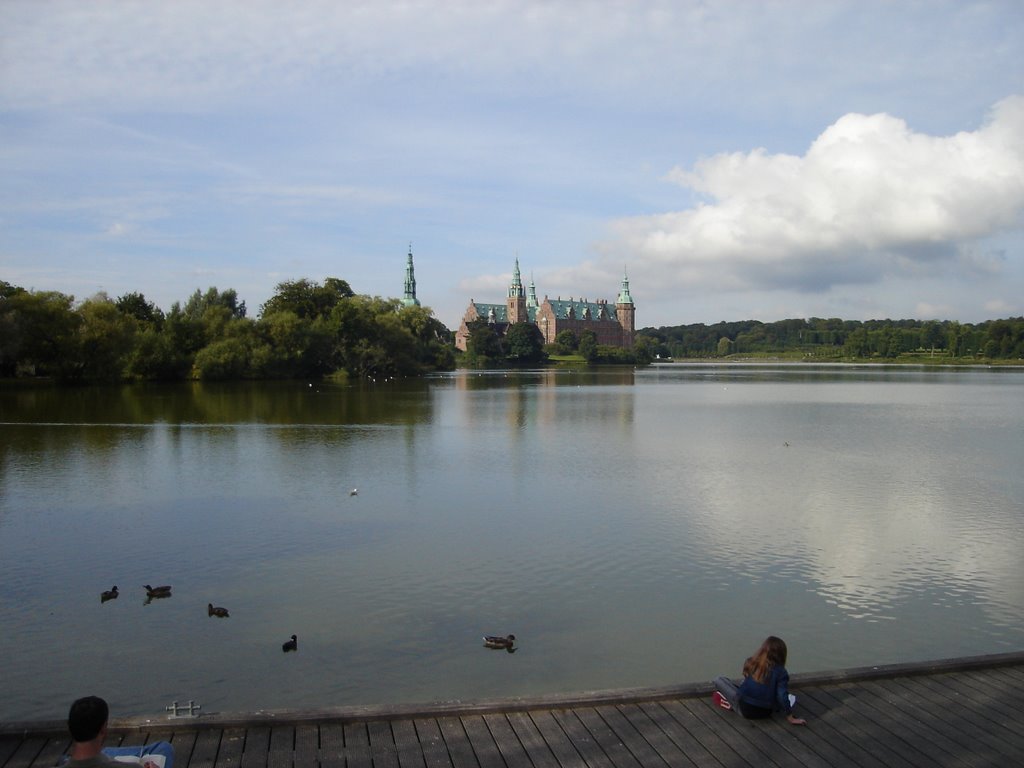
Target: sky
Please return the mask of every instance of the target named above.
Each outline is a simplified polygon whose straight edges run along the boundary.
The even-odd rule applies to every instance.
[[[516,260],[539,296],[614,300],[627,274],[639,327],[795,318],[984,320],[1024,315],[1024,2],[952,0],[677,0],[666,2],[424,2],[280,0],[0,0],[0,281],[84,298],[139,292],[165,310],[201,288],[235,289],[254,317],[280,281],[340,277],[358,293],[401,298],[408,250],[414,253],[418,299],[454,331],[470,301],[503,302]]]

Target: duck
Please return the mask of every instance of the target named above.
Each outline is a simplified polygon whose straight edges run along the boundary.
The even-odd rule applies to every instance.
[[[358,494],[358,488],[354,488],[350,490],[349,495],[352,496],[357,496]]]
[[[118,588],[115,584],[111,590],[103,591],[101,594],[101,603],[105,603],[109,600],[117,599],[119,595]]]
[[[223,607],[216,607],[211,604],[213,603],[208,603],[208,616],[212,617],[214,616],[218,617],[225,618],[229,617],[229,613],[227,609]]]
[[[171,593],[172,587],[168,585],[153,587],[147,584],[144,587],[147,593],[147,597],[151,599],[158,598],[170,597]]]
[[[289,640],[284,642],[282,646],[283,652],[297,651],[297,637],[294,633]]]
[[[484,646],[492,649],[503,649],[512,652],[515,642],[515,635],[511,634],[505,637],[499,636],[483,636]]]

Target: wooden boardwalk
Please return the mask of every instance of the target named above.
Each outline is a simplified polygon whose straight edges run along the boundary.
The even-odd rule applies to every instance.
[[[113,721],[109,744],[139,744],[160,739],[173,742],[176,768],[433,768],[437,766],[530,768],[686,766],[779,766],[1003,766],[1024,764],[1024,652],[908,665],[862,668],[815,675],[794,675],[791,688],[798,696],[798,713],[809,719],[806,727],[791,726],[779,717],[769,721],[749,721],[712,705],[710,684],[581,694],[577,696],[448,703],[415,707],[340,708],[313,712],[285,711],[179,719],[137,718]],[[48,768],[59,763],[70,744],[63,723],[0,723],[0,768]]]

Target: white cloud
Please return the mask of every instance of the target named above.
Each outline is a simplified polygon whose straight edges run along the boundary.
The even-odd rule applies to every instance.
[[[601,246],[604,252],[629,261],[630,271],[669,290],[703,291],[782,290],[824,291],[836,286],[873,283],[890,276],[931,275],[950,268],[954,256],[963,254],[959,268],[966,271],[979,261],[973,250],[975,241],[1022,226],[1024,211],[1024,97],[1014,96],[997,103],[984,127],[941,138],[913,132],[903,120],[884,114],[848,114],[829,126],[801,156],[770,154],[764,150],[718,155],[699,161],[692,170],[674,168],[669,179],[702,195],[706,200],[689,210],[618,220],[614,225],[615,241]],[[998,260],[988,258],[979,260],[986,271],[998,268]]]

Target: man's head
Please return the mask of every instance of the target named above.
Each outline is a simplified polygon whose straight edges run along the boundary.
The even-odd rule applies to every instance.
[[[68,717],[68,726],[73,742],[88,742],[93,740],[98,736],[108,720],[109,712],[107,703],[101,698],[94,696],[88,696],[76,700],[71,706]]]

